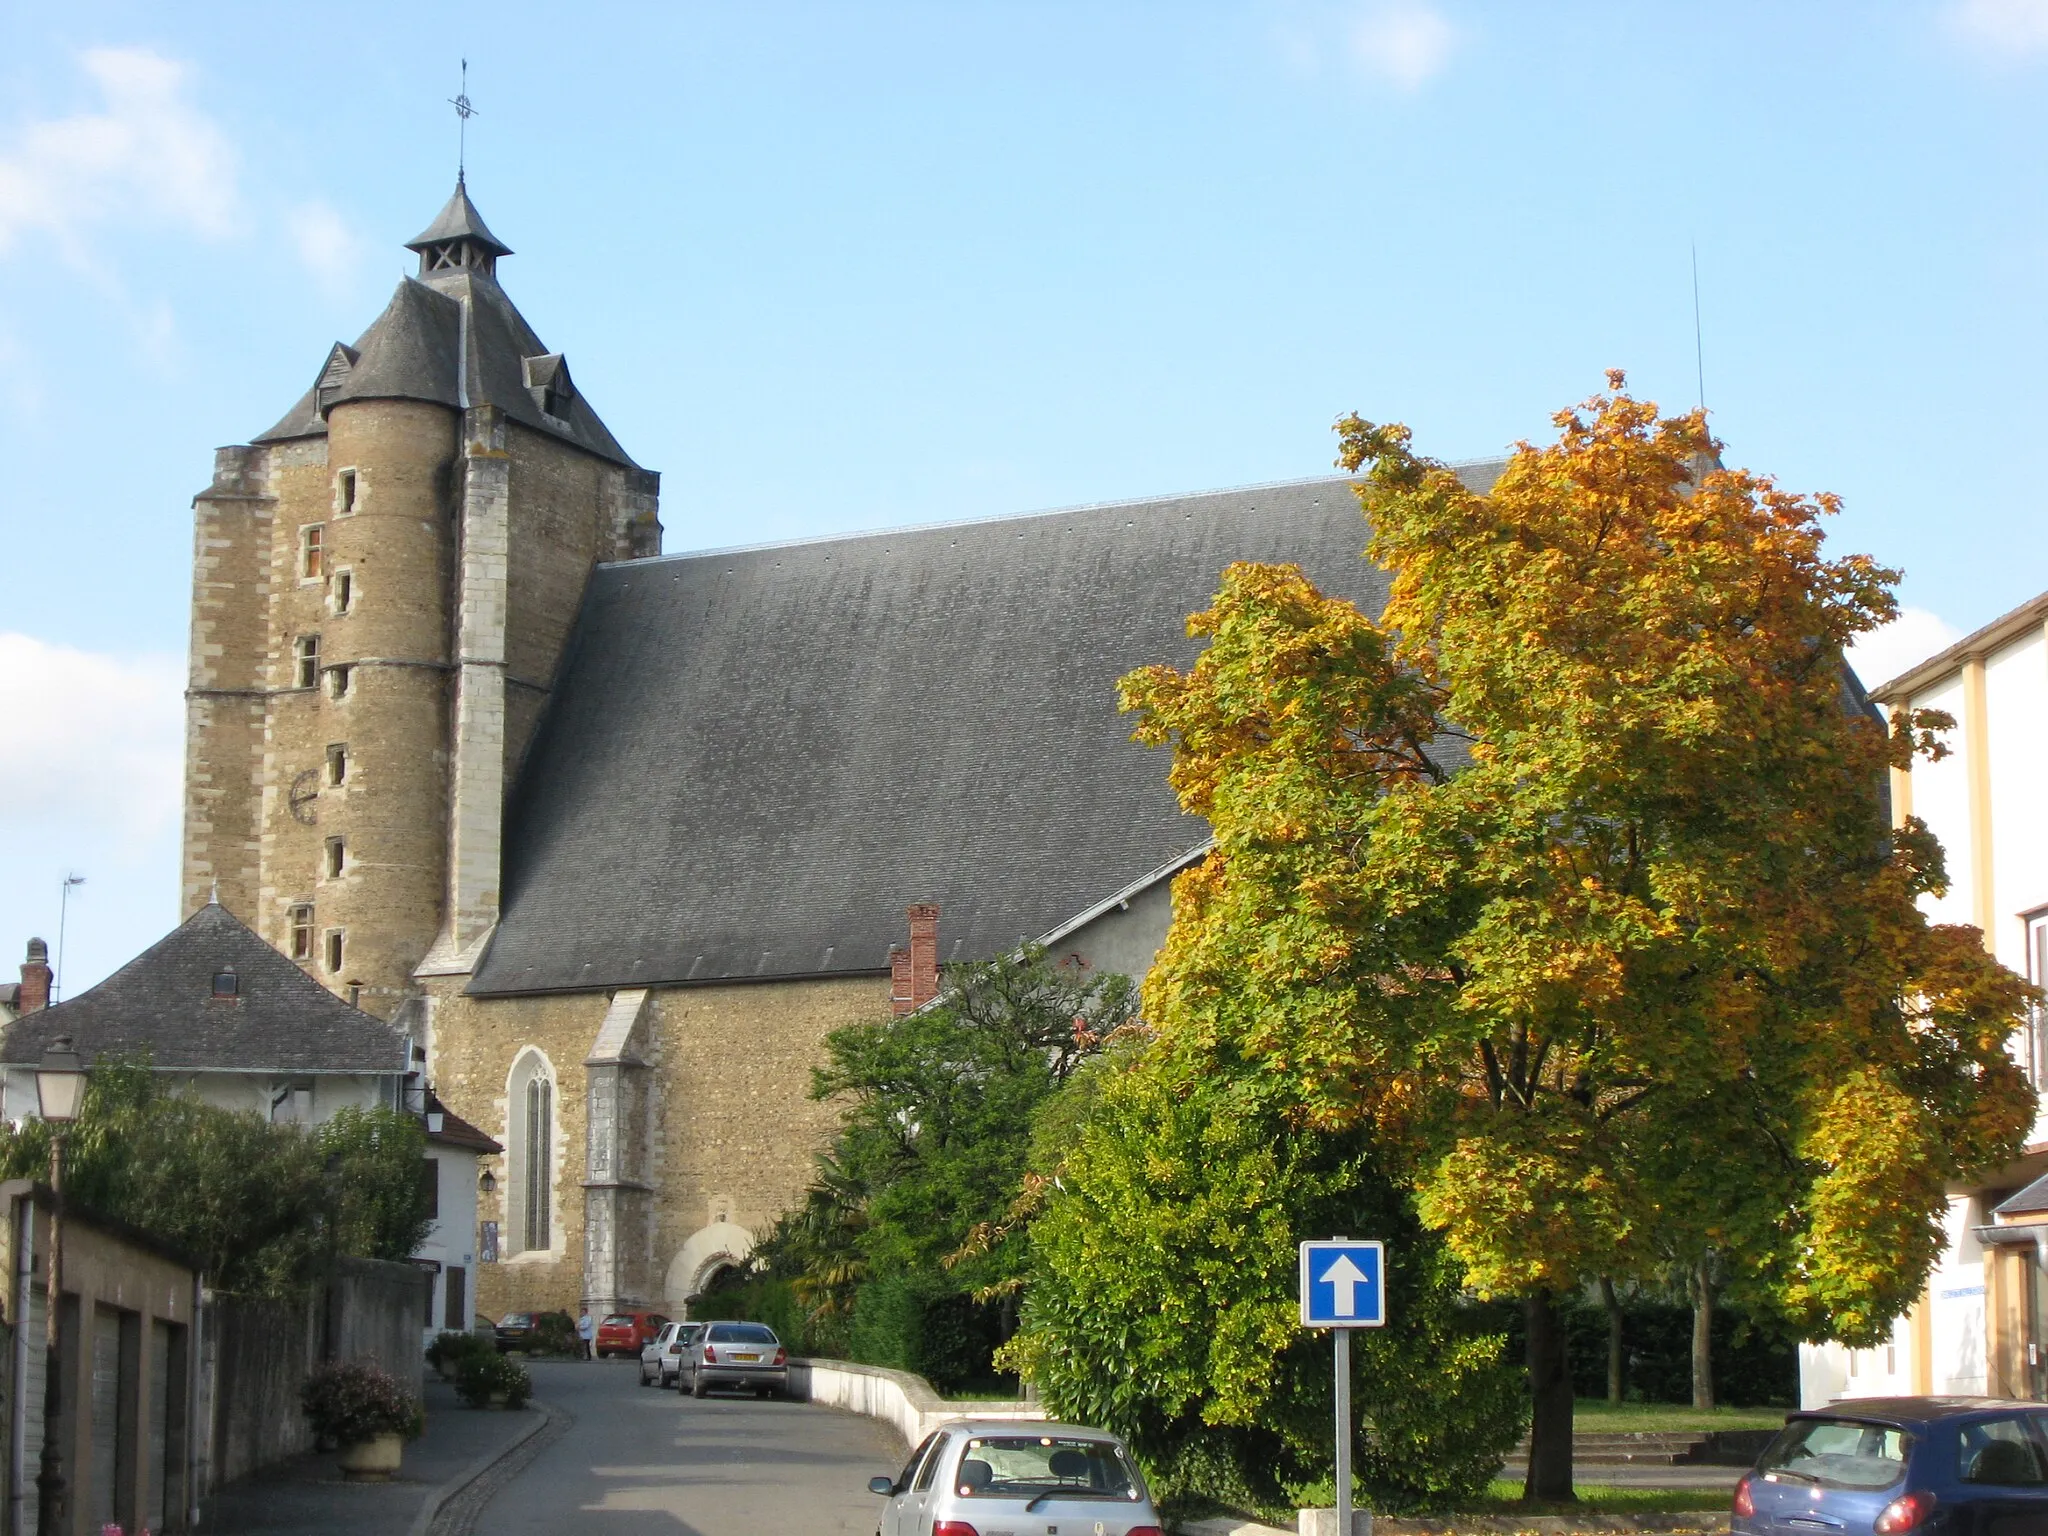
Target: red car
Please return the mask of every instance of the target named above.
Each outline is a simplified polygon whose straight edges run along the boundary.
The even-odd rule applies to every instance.
[[[595,1334],[594,1353],[600,1358],[616,1355],[638,1359],[647,1343],[651,1342],[669,1320],[663,1315],[649,1312],[612,1313],[603,1318]]]

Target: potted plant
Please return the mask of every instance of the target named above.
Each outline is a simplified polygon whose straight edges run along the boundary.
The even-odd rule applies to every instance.
[[[371,1361],[324,1362],[313,1370],[301,1390],[302,1409],[318,1437],[341,1448],[340,1468],[348,1481],[386,1481],[396,1474],[401,1464],[404,1441],[418,1437],[424,1431],[424,1412],[418,1399],[405,1391],[396,1379]]]
[[[526,1370],[514,1360],[494,1351],[464,1360],[459,1367],[456,1385],[458,1395],[471,1407],[523,1408],[531,1396],[531,1379]]]

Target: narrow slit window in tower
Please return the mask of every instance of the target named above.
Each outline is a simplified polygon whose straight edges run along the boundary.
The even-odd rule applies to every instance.
[[[319,669],[320,643],[318,634],[299,636],[294,643],[295,685],[300,688],[312,688],[317,684]]]
[[[345,840],[340,837],[331,837],[325,841],[325,873],[328,879],[339,878],[344,872],[346,863]]]
[[[316,523],[305,525],[300,531],[300,579],[311,580],[321,578],[325,574],[324,546],[324,525]]]
[[[352,571],[345,568],[336,570],[330,579],[331,609],[336,615],[345,615],[351,611],[353,600],[353,586]]]
[[[325,935],[326,966],[329,972],[337,974],[342,970],[344,957],[344,930],[338,928],[328,929]]]
[[[337,700],[347,698],[352,688],[353,665],[340,664],[332,666],[327,669],[330,696]]]
[[[338,515],[349,515],[356,511],[358,503],[359,485],[358,471],[353,468],[344,468],[338,471],[336,479],[335,510]]]
[[[348,769],[348,752],[346,744],[330,744],[327,749],[327,781],[330,786],[340,786],[346,784]]]
[[[314,907],[309,903],[297,903],[288,908],[288,926],[291,959],[301,961],[311,960],[314,950]]]

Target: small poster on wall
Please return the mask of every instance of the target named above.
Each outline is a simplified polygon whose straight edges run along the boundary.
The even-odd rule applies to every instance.
[[[498,1262],[498,1222],[493,1219],[481,1222],[478,1261],[486,1264]]]

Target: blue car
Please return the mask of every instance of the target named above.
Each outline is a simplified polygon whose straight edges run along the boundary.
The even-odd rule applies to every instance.
[[[1736,1489],[1730,1531],[1739,1536],[2048,1536],[2048,1405],[1979,1398],[1915,1397],[1849,1400],[1793,1415]]]

